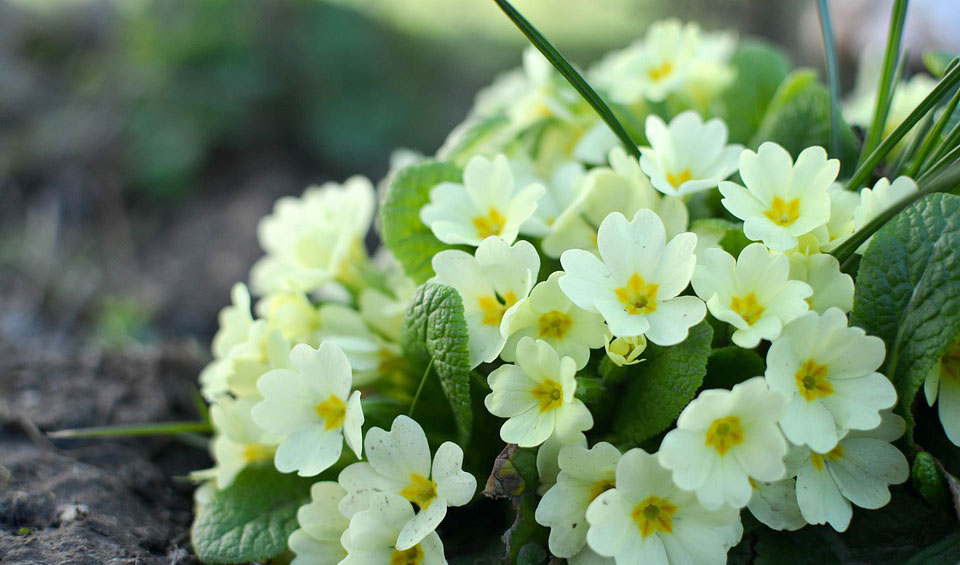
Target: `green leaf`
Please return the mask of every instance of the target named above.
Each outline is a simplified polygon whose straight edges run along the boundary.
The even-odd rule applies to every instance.
[[[271,463],[251,466],[241,471],[230,486],[216,493],[207,504],[198,506],[191,533],[194,548],[201,561],[208,563],[241,563],[266,560],[287,550],[287,538],[298,526],[296,514],[298,508],[309,501],[309,489],[316,478],[306,478],[291,474],[281,474]]]
[[[626,387],[614,423],[614,429],[624,441],[639,443],[665,430],[677,417],[683,408],[692,400],[701,384],[706,373],[708,358],[711,352],[712,329],[706,321],[692,327],[687,339],[680,344],[668,347],[649,345],[646,354],[646,360],[635,366],[626,379]]]
[[[759,128],[768,106],[779,86],[787,75],[790,67],[789,60],[780,50],[761,42],[744,42],[730,60],[736,69],[737,76],[734,82],[724,94],[725,120],[729,128],[730,142],[747,143]]]
[[[945,51],[939,50],[929,51],[923,53],[922,58],[923,62],[930,74],[937,78],[942,78],[951,62],[956,56]]]
[[[462,447],[469,441],[473,419],[470,395],[470,359],[468,347],[468,333],[461,297],[454,288],[436,283],[427,283],[418,288],[404,317],[402,341],[403,350],[411,361],[424,369],[433,358],[433,369],[437,374],[443,391],[452,409],[457,427],[459,440]]]
[[[741,222],[733,222],[719,218],[701,218],[691,223],[690,231],[698,235],[698,239],[715,240],[727,252],[737,257],[742,249],[751,243],[744,235]]]
[[[911,405],[928,371],[939,359],[960,330],[960,197],[943,194],[935,194],[915,203],[894,218],[876,233],[860,263],[851,323],[884,340],[887,350],[885,373],[893,382],[898,392],[898,412],[906,418],[908,427],[907,439],[911,442],[914,423]]]
[[[764,375],[765,369],[765,363],[756,351],[746,349],[736,346],[728,346],[713,351],[708,360],[706,376],[703,383],[705,388],[719,388],[732,389],[733,386],[750,378]]]
[[[815,73],[809,70],[798,70],[791,74],[780,86],[751,144],[754,148],[764,141],[777,142],[795,157],[804,149],[811,146],[829,147],[831,135],[831,103],[829,91],[817,81]],[[855,136],[847,124],[840,119],[840,144],[845,160],[842,164],[844,170],[854,167],[857,148]]]
[[[419,218],[421,208],[429,202],[429,191],[441,182],[461,182],[462,171],[453,163],[436,161],[411,165],[402,169],[395,174],[388,186],[381,210],[382,235],[384,243],[394,254],[403,267],[405,273],[418,283],[424,282],[433,275],[431,260],[436,253],[450,247],[437,239],[429,228]]]
[[[915,458],[911,470],[911,481],[914,487],[927,502],[935,507],[943,508],[948,506],[950,502],[950,495],[947,486],[934,458],[929,452],[920,451]]]
[[[511,121],[504,115],[493,115],[469,123],[465,123],[453,130],[444,145],[438,152],[438,156],[442,159],[452,161],[461,166],[465,166],[467,160],[477,152],[477,147],[481,145]]]

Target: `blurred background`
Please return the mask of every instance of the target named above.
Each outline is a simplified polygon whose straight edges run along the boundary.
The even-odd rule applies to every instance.
[[[386,172],[392,150],[400,146],[431,154],[470,108],[475,92],[497,74],[518,64],[524,39],[488,0],[0,0],[0,341],[117,347],[193,335],[205,344],[216,328],[216,312],[229,301],[229,285],[244,278],[259,253],[255,226],[280,195],[298,194],[308,185],[362,173],[377,180]],[[734,28],[743,36],[763,37],[787,50],[795,63],[822,68],[822,48],[812,0],[516,0],[516,6],[575,61],[584,65],[640,36],[653,20],[671,16],[699,21],[706,29]],[[852,83],[854,59],[865,45],[881,49],[889,15],[890,0],[843,0],[832,3],[848,88]],[[955,0],[915,0],[908,18],[907,43],[918,57],[926,43],[956,49],[960,13]]]

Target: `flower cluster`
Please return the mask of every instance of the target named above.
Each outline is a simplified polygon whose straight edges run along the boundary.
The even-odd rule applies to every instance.
[[[831,253],[883,211],[919,189],[913,179],[901,177],[846,191],[838,181],[841,164],[818,145],[792,153],[772,140],[747,149],[731,140],[731,130],[718,107],[738,76],[731,60],[737,39],[671,20],[655,24],[643,40],[609,56],[585,73],[602,93],[643,124],[638,159],[622,148],[611,132],[538,53],[526,51],[522,68],[503,76],[478,96],[475,106],[433,159],[412,158],[404,172],[440,162],[458,170],[457,178],[405,186],[402,211],[381,209],[381,220],[408,228],[403,245],[370,256],[365,244],[378,198],[372,183],[360,177],[309,189],[299,198],[282,198],[258,229],[265,255],[250,272],[256,305],[242,283],[233,288],[233,304],[222,311],[211,364],[200,375],[203,396],[212,403],[214,469],[196,474],[224,490],[248,464],[272,464],[278,472],[317,478],[288,543],[297,563],[446,563],[438,530],[449,508],[470,504],[478,479],[463,469],[466,446],[449,441],[453,424],[436,410],[419,422],[410,418],[432,369],[450,380],[452,361],[436,351],[456,345],[453,336],[423,337],[403,324],[426,306],[410,303],[419,282],[453,288],[461,301],[439,318],[450,327],[462,322],[467,337],[458,372],[484,395],[482,406],[498,423],[501,442],[536,451],[540,480],[535,522],[549,530],[549,552],[573,563],[721,563],[743,535],[742,508],[776,531],[823,523],[844,532],[856,507],[876,510],[890,500],[889,486],[907,480],[907,460],[892,443],[904,433],[904,421],[891,412],[898,394],[881,369],[886,355],[884,341],[849,323],[855,284]],[[597,412],[584,382],[616,396],[657,356],[685,343],[698,325],[715,329],[715,343],[757,359],[765,368],[723,388],[703,388],[685,399],[657,447],[611,431],[609,414]],[[960,445],[960,347],[955,343],[925,378],[926,399],[936,404],[949,438]],[[425,250],[432,275],[415,280],[409,256]],[[410,340],[434,356],[424,375]],[[400,171],[394,170],[381,187],[388,201]],[[446,379],[434,397],[449,393]]]

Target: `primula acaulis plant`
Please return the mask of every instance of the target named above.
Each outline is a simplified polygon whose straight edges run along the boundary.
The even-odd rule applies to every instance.
[[[628,564],[864,562],[954,563],[960,559],[957,517],[960,462],[960,196],[960,65],[947,53],[926,53],[927,71],[905,76],[901,39],[907,1],[896,0],[880,76],[862,77],[851,99],[841,100],[827,2],[819,2],[830,79],[824,85],[810,69],[793,69],[777,48],[674,20],[654,22],[643,38],[579,71],[505,0],[495,1],[531,41],[520,66],[481,91],[469,115],[432,157],[405,155],[379,184],[358,176],[281,199],[257,229],[265,254],[222,312],[209,366],[200,375],[201,395],[211,407],[213,468],[198,471],[193,544],[199,558],[209,563],[430,564],[493,558],[517,563]],[[383,244],[371,249],[371,228]]]

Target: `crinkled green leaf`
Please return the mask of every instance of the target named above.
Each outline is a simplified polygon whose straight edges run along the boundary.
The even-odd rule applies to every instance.
[[[450,247],[437,239],[429,228],[420,219],[420,209],[429,202],[431,188],[443,182],[460,182],[462,174],[460,169],[452,163],[435,161],[411,165],[400,170],[393,177],[386,191],[381,210],[381,230],[384,243],[396,257],[403,267],[405,273],[419,284],[434,275],[431,264],[432,257],[438,252]]]
[[[875,234],[860,263],[851,323],[884,340],[887,350],[885,373],[893,381],[898,393],[898,411],[907,419],[908,437],[911,441],[914,422],[911,406],[924,378],[960,330],[960,197],[935,193],[915,203],[898,215]]]
[[[443,147],[438,151],[438,155],[441,159],[452,161],[464,167],[469,157],[477,153],[476,148],[485,142],[502,129],[510,124],[509,118],[504,115],[495,115],[462,124],[452,131]]]
[[[692,327],[687,339],[680,344],[668,347],[649,345],[645,356],[646,360],[632,367],[626,378],[626,386],[613,427],[623,441],[639,443],[663,431],[674,421],[685,406],[693,399],[705,376],[708,358],[711,352],[712,329],[706,321]]]
[[[758,129],[764,117],[769,103],[789,71],[789,61],[783,52],[769,45],[758,42],[744,42],[733,56],[731,61],[736,70],[737,75],[733,83],[723,96],[724,104],[726,109],[725,120],[729,128],[730,142],[747,143]]]
[[[271,463],[250,466],[240,472],[230,486],[216,493],[208,503],[198,507],[191,533],[194,548],[201,561],[208,563],[244,563],[254,561],[264,561],[287,550],[287,538],[298,526],[296,514],[298,508],[310,500],[309,488],[316,479],[300,477],[294,474],[281,474]]]
[[[437,373],[441,386],[454,414],[461,446],[465,446],[469,440],[473,419],[470,394],[470,363],[468,345],[468,333],[461,297],[455,289],[449,286],[436,283],[427,283],[417,289],[407,310],[403,324],[402,346],[408,358],[424,369],[433,358],[433,370]]]
[[[795,157],[804,149],[811,146],[821,146],[827,149],[830,145],[831,121],[831,104],[829,90],[818,82],[814,72],[807,70],[797,70],[784,80],[770,104],[767,113],[751,143],[755,147],[766,141],[777,142]],[[842,153],[845,158],[841,164],[843,172],[851,172],[856,165],[857,143],[853,132],[846,123],[841,123],[841,140]]]

